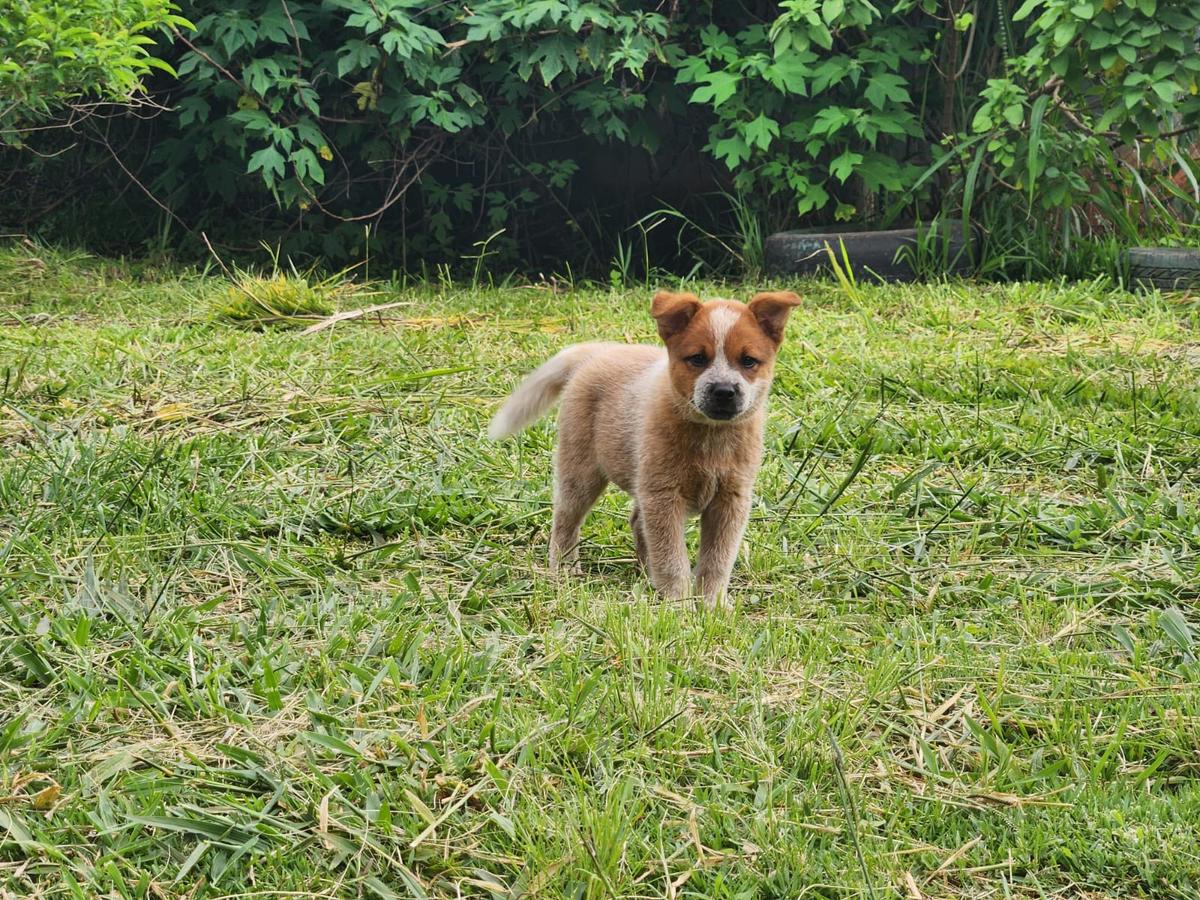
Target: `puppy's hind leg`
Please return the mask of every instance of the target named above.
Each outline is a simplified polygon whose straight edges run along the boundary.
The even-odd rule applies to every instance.
[[[555,571],[576,567],[581,525],[586,516],[607,485],[606,477],[592,466],[581,469],[563,465],[560,460],[555,477],[553,519],[549,557],[550,568]]]

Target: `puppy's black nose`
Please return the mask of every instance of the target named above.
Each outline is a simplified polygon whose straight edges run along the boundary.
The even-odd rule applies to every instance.
[[[710,389],[710,395],[715,402],[725,404],[733,402],[736,397],[738,392],[736,386],[726,383],[719,383],[713,385]]]

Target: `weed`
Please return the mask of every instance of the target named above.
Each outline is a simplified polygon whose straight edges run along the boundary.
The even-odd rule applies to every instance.
[[[334,307],[329,293],[310,285],[305,278],[284,275],[258,276],[240,273],[233,284],[226,289],[215,310],[218,317],[234,322],[255,327],[270,325],[294,325],[332,314]]]

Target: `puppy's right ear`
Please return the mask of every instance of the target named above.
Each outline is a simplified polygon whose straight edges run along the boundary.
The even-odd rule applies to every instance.
[[[659,335],[666,342],[684,330],[689,324],[702,305],[698,297],[691,293],[679,293],[660,291],[653,298],[651,312],[652,317],[656,320]]]

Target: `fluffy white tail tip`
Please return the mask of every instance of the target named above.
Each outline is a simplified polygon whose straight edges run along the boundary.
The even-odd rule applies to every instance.
[[[525,380],[507,400],[491,421],[487,434],[491,440],[500,440],[519,432],[540,418],[554,405],[578,363],[589,354],[592,345],[579,345],[563,350],[529,375]]]

